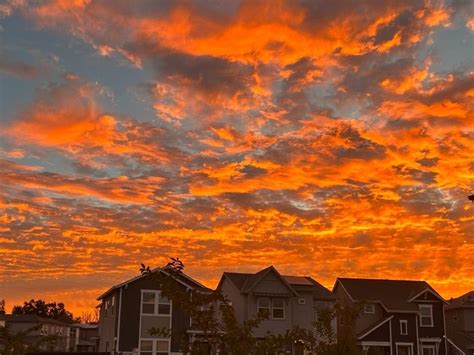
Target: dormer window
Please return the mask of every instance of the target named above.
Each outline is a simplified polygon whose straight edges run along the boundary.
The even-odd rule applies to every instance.
[[[420,326],[423,327],[433,327],[433,312],[432,305],[428,304],[419,304]]]
[[[367,314],[374,314],[375,312],[375,304],[373,303],[368,303],[364,305],[364,313]]]

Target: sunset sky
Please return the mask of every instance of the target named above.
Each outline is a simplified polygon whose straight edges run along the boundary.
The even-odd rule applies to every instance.
[[[354,277],[425,279],[448,298],[474,289],[474,205],[466,197],[474,191],[474,2],[467,0],[302,1],[216,0],[177,1],[81,0],[30,1],[6,0],[0,6],[0,298],[6,298],[7,309],[32,297],[62,302],[77,315],[96,306],[95,298],[110,286],[138,274],[139,263],[161,266],[173,255],[183,259],[187,273],[213,288],[223,271],[254,271],[272,264],[283,273],[310,275],[331,288],[337,276]]]

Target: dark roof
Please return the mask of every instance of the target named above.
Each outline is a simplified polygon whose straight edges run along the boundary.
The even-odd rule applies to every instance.
[[[471,291],[459,297],[450,300],[448,306],[447,304],[446,309],[450,309],[467,308],[474,308],[474,291]]]
[[[161,268],[156,268],[150,271],[152,273],[161,272],[171,276],[175,279],[189,287],[196,289],[203,292],[212,292],[212,290],[200,283],[196,280],[187,275],[183,272],[177,272],[173,270],[169,267],[166,266]],[[127,280],[118,284],[113,286],[105,292],[98,297],[97,300],[101,300],[112,292],[121,288],[121,287],[136,281],[143,278],[147,276],[146,273]]]
[[[297,292],[300,291],[304,292],[305,291],[313,292],[315,298],[327,300],[333,300],[335,298],[331,292],[315,280],[308,276],[280,275],[276,269],[272,266],[271,266],[254,273],[246,273],[224,272],[222,277],[228,277],[237,288],[241,292],[245,293],[250,291],[267,272],[274,270],[292,290]]]
[[[4,315],[0,315],[0,320],[3,320],[7,322],[24,323],[34,323],[45,324],[45,323],[58,325],[63,326],[71,326],[71,324],[69,324],[62,322],[58,321],[54,319],[42,317],[32,314],[6,314]]]
[[[343,278],[337,278],[335,289],[339,282],[354,301],[365,301],[380,302],[387,310],[394,311],[418,311],[418,305],[410,301],[411,299],[427,290],[431,292],[442,301],[444,300],[427,282],[423,281],[397,280],[369,279]]]
[[[331,291],[309,276],[302,276],[282,275],[292,287],[298,292],[300,291],[305,292],[312,292],[314,297],[321,300],[336,300],[335,295]]]

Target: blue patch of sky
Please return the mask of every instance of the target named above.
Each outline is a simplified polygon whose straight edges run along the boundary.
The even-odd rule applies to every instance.
[[[469,30],[465,24],[465,20],[461,17],[457,17],[451,26],[447,28],[439,27],[433,34],[433,42],[432,46],[433,54],[433,62],[431,66],[431,71],[435,73],[452,73],[458,71],[468,72],[474,69],[474,32]]]
[[[22,18],[18,13],[2,20],[3,36],[2,44],[6,49],[11,48],[15,53],[15,57],[31,64],[31,51],[42,53],[46,57],[56,56],[60,60],[51,76],[41,76],[35,80],[25,80],[10,76],[2,76],[2,116],[11,117],[20,109],[34,99],[35,88],[43,81],[58,81],[65,72],[73,72],[85,80],[98,83],[106,87],[113,93],[113,97],[104,108],[107,112],[118,115],[130,116],[143,121],[155,121],[155,114],[146,104],[130,94],[131,90],[141,83],[149,81],[149,75],[143,70],[134,66],[119,55],[103,56],[99,55],[96,50],[89,45],[67,34],[55,31],[41,30]]]

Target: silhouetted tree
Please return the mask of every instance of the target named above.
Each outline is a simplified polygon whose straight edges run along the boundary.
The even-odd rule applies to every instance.
[[[323,355],[352,354],[356,355],[360,353],[354,334],[344,331],[338,342],[336,338],[336,333],[333,327],[335,317],[340,316],[345,317],[345,324],[354,324],[361,310],[338,306],[318,311],[318,316],[314,326],[314,331],[296,327],[283,334],[275,334],[269,333],[259,338],[254,337],[255,331],[265,319],[269,318],[269,314],[261,313],[242,323],[238,321],[233,308],[228,299],[221,293],[217,291],[206,293],[195,290],[186,291],[173,278],[175,272],[177,277],[184,267],[176,269],[170,265],[174,259],[168,265],[167,272],[169,276],[159,273],[152,273],[149,268],[142,264],[140,270],[142,274],[152,278],[157,282],[163,295],[172,301],[173,305],[181,309],[191,316],[194,327],[202,332],[201,337],[202,342],[189,343],[188,333],[174,333],[168,328],[152,328],[149,334],[162,337],[174,337],[180,340],[185,354],[204,354],[204,347],[210,347],[213,355],[219,348],[222,354],[257,354],[261,355],[273,354],[282,349],[288,344],[298,343],[307,351]]]
[[[26,341],[30,336],[36,334],[41,328],[41,324],[36,326],[32,327],[14,334],[10,331],[8,326],[4,327],[0,326],[0,343],[2,347],[1,354],[4,355],[23,355],[32,352],[36,352],[40,350],[42,345],[52,345],[57,341],[58,337],[54,335],[40,336],[34,337],[34,340]]]
[[[6,314],[5,313],[5,300],[3,299],[1,300],[0,301],[0,315]]]
[[[72,323],[80,321],[74,318],[72,313],[66,310],[64,303],[58,303],[54,302],[50,303],[47,303],[43,300],[39,299],[37,300],[31,299],[29,302],[25,301],[23,306],[14,306],[12,310],[12,314],[33,314],[41,317],[54,319],[66,323]]]

